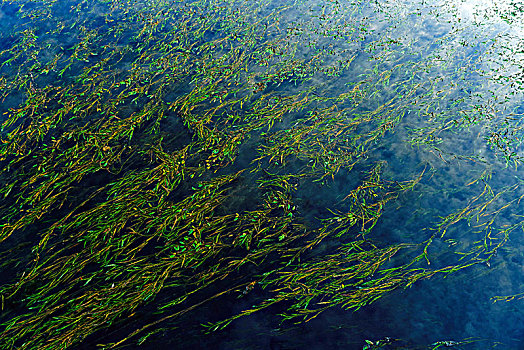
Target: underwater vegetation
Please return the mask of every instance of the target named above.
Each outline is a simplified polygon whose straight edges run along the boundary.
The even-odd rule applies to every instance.
[[[469,25],[448,27],[457,14],[436,5],[413,11],[366,1],[138,0],[0,1],[0,108],[1,112],[0,185],[0,349],[120,348],[141,345],[188,325],[209,335],[260,312],[275,314],[282,329],[314,319],[333,307],[358,312],[385,296],[424,281],[465,273],[478,266],[496,268],[497,253],[515,254],[508,241],[521,234],[524,223],[520,203],[524,193],[518,171],[522,158],[522,64],[519,54],[523,43],[512,41],[511,33],[501,31],[468,44],[477,33]],[[419,215],[432,221],[397,240],[388,240],[376,227],[401,214],[409,222]],[[410,37],[402,21],[417,17],[420,12],[443,21],[437,40]],[[359,348],[432,349],[456,346],[479,341],[474,339],[443,340],[424,346],[411,346],[399,339],[390,338],[363,342]],[[249,300],[250,308],[224,310],[203,320],[199,310],[219,302],[228,305],[238,300]],[[409,214],[399,209],[426,192],[441,207],[427,205]],[[493,296],[493,301],[516,301],[524,297],[523,290]],[[499,18],[512,22],[512,11],[494,10]],[[474,241],[464,237],[465,230],[476,232]],[[492,180],[503,173],[503,181]]]

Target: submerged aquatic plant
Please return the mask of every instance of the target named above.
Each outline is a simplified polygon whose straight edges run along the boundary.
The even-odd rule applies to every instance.
[[[359,18],[374,8],[362,1],[343,11],[338,1],[315,6],[304,0],[280,6],[271,1],[72,1],[67,7],[56,1],[2,1],[0,9],[16,13],[10,34],[4,34],[0,55],[0,98],[3,118],[0,151],[0,236],[3,278],[0,287],[2,306],[0,348],[55,349],[77,345],[98,335],[105,348],[115,348],[131,342],[142,343],[202,306],[235,294],[252,299],[252,308],[218,319],[200,320],[211,331],[221,330],[236,319],[281,304],[281,321],[307,322],[333,305],[356,311],[395,290],[439,274],[447,275],[479,263],[488,263],[515,230],[522,228],[522,220],[497,227],[499,214],[511,210],[521,200],[506,198],[520,183],[496,190],[489,185],[489,161],[475,155],[446,151],[441,144],[444,134],[462,130],[474,121],[491,120],[471,99],[458,100],[446,81],[419,76],[441,69],[433,60],[409,60],[399,40],[374,35]],[[446,216],[414,242],[390,243],[374,239],[374,228],[387,208],[436,172],[436,162],[456,160],[478,164],[483,172],[468,180],[468,205]],[[378,154],[406,117],[416,113],[424,121],[402,141],[425,149],[436,156],[402,179],[389,174],[387,164]],[[432,265],[428,248],[460,220],[475,224],[485,235],[447,266]],[[311,215],[303,205],[304,183],[324,190],[349,178],[356,180],[332,201],[314,205],[325,208],[320,215]],[[506,133],[493,129],[487,143],[500,150],[508,163],[518,160]],[[463,117],[451,116],[448,111],[462,105]],[[363,51],[359,43],[368,35],[373,40]],[[447,79],[464,79],[462,70]],[[142,317],[144,310],[153,311],[154,318]],[[116,341],[109,331],[121,330]],[[458,58],[449,53],[448,65]]]

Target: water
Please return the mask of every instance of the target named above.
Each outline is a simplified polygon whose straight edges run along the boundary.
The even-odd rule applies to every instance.
[[[514,1],[256,1],[152,1],[114,2],[94,1],[3,1],[0,6],[0,74],[2,122],[15,117],[17,109],[43,99],[2,129],[2,250],[6,263],[2,265],[2,336],[21,348],[58,348],[52,340],[66,333],[54,328],[72,321],[70,347],[87,349],[120,340],[145,327],[125,343],[146,348],[193,349],[437,349],[524,349],[524,255],[522,229],[522,48],[524,4]],[[345,259],[341,248],[365,238],[361,250],[370,251],[402,245],[399,252],[385,259],[374,272],[344,279],[341,271],[328,270],[317,284],[311,276],[289,284],[279,276],[317,271],[310,264]],[[403,266],[405,272],[391,289],[367,305],[344,310],[338,302],[308,322],[282,321],[282,313],[300,312],[294,305],[318,290],[310,309],[380,284],[381,271]],[[244,169],[236,180],[224,181],[227,197],[197,201],[193,196],[209,182]],[[232,321],[224,330],[203,335],[201,324],[219,322],[261,305],[268,306]],[[21,321],[38,320],[27,337],[5,326],[23,314]],[[155,186],[163,159],[173,159],[171,180]],[[298,261],[285,254],[322,236],[323,228],[331,233],[301,253]],[[68,195],[46,207],[37,206],[66,187]],[[36,189],[55,175],[65,181],[44,189],[40,198]],[[39,207],[45,215],[25,223],[23,214]],[[136,306],[130,307],[150,286],[155,291]],[[366,261],[364,257],[336,265],[349,268]],[[40,120],[49,129],[28,134]],[[61,158],[47,144],[54,144],[67,155]],[[280,291],[287,293],[281,303],[272,303]],[[69,140],[71,130],[87,130]],[[40,166],[52,173],[36,177]],[[111,201],[125,193],[123,205]],[[169,202],[179,211],[171,216]],[[37,318],[52,309],[49,318]],[[350,214],[360,218],[342,221]]]

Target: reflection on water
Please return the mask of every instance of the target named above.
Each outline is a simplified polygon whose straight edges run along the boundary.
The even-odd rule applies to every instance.
[[[209,0],[182,1],[22,0],[0,3],[0,106],[2,113],[0,232],[2,321],[0,348],[42,349],[141,346],[146,348],[287,349],[438,349],[524,349],[522,205],[522,71],[523,4],[516,1],[245,1]]]

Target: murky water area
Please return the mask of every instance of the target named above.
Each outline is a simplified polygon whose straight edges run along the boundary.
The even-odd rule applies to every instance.
[[[523,121],[524,109],[524,2],[507,0],[289,1],[40,0],[0,1],[0,106],[2,127],[0,153],[0,293],[2,299],[0,337],[1,349],[92,349],[96,348],[199,349],[524,349]]]

